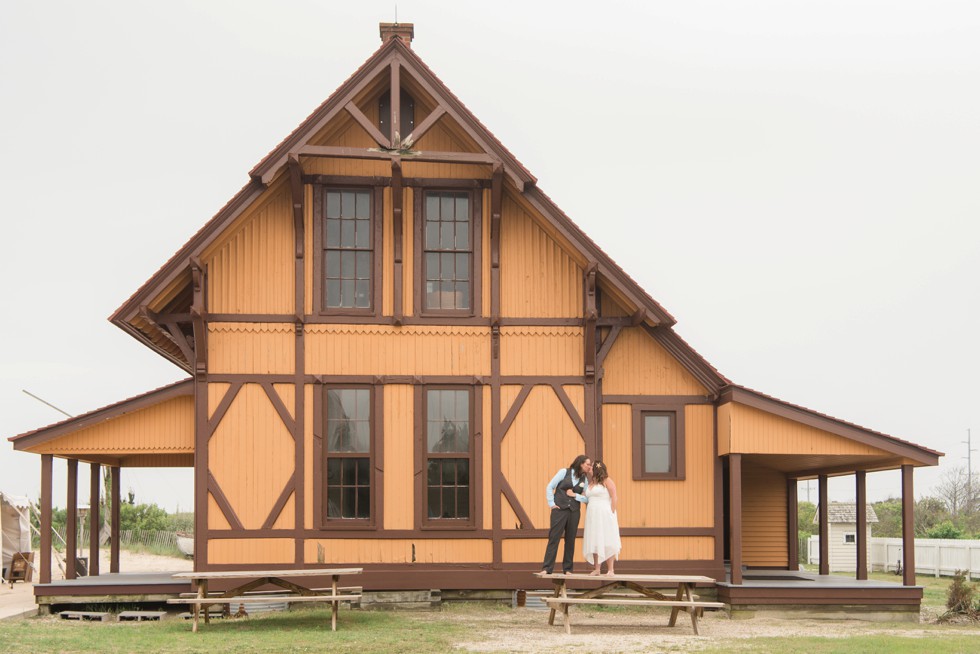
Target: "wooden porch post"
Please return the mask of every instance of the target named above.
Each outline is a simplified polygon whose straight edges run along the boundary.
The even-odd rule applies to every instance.
[[[903,582],[905,586],[916,586],[915,574],[914,527],[913,466],[904,464],[901,468],[902,482],[902,524],[903,546]]]
[[[742,508],[741,493],[742,483],[741,454],[729,454],[730,489],[729,487],[730,540],[731,584],[742,585],[742,552],[741,548],[742,542],[741,534],[742,524],[741,512]]]
[[[99,564],[99,540],[101,519],[100,506],[101,466],[97,463],[92,463],[90,474],[90,495],[89,526],[90,530],[89,547],[89,576],[96,576],[100,575]]]
[[[111,487],[110,528],[111,532],[110,539],[110,573],[119,573],[120,533],[120,500],[121,496],[120,487],[120,466],[115,466],[111,468]]]
[[[787,523],[788,553],[787,570],[799,570],[799,538],[798,515],[798,483],[796,479],[788,478],[786,482],[787,484]]]
[[[819,575],[829,575],[829,538],[828,517],[829,513],[828,508],[828,480],[827,475],[818,475],[819,497],[819,544],[820,548],[819,559]]]
[[[857,525],[856,542],[857,551],[856,564],[856,579],[865,581],[868,577],[867,546],[868,548],[867,535],[866,478],[866,471],[857,471],[855,475],[856,489],[856,521]]]
[[[39,584],[51,583],[52,535],[52,485],[53,455],[47,454],[41,454],[41,485],[40,508],[40,545]]]
[[[78,459],[67,459],[67,465],[66,532],[65,536],[66,542],[66,565],[65,578],[70,580],[76,578],[77,532],[77,483]]]

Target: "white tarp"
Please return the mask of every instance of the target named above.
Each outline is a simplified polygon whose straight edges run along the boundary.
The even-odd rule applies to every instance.
[[[2,540],[2,567],[9,571],[13,555],[18,552],[31,552],[30,526],[28,521],[29,511],[29,500],[25,497],[14,496],[0,492],[0,540]]]

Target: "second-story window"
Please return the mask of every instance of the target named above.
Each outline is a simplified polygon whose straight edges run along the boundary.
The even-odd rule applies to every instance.
[[[422,297],[424,311],[429,312],[449,311],[454,312],[470,312],[473,306],[473,224],[470,193],[449,191],[427,191],[424,197],[424,250],[423,271],[424,287]]]
[[[373,305],[373,243],[372,192],[365,189],[327,189],[323,194],[324,202],[323,215],[322,308],[329,310],[370,310]]]

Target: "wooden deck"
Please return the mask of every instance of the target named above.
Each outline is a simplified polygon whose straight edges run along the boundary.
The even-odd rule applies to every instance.
[[[112,573],[69,580],[58,580],[45,584],[35,584],[34,591],[35,601],[42,610],[50,610],[50,606],[57,605],[104,603],[108,604],[125,603],[164,603],[170,599],[192,590],[190,581],[184,580],[173,579],[174,572],[144,572],[142,573]]]
[[[823,576],[806,571],[768,570],[750,570],[743,573],[743,583],[737,586],[726,582],[717,582],[717,599],[730,606],[733,612],[778,611],[815,613],[862,619],[918,620],[923,591],[921,586],[902,586],[901,577],[896,577],[894,583],[877,580],[858,580],[852,577],[832,575]]]

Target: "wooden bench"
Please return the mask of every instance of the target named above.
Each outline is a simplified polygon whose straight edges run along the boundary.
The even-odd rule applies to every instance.
[[[360,602],[361,593],[344,593],[341,588],[358,589],[362,587],[339,587],[338,582],[339,576],[361,574],[362,568],[294,569],[255,571],[236,570],[177,573],[174,578],[191,580],[197,587],[197,593],[189,597],[182,593],[179,598],[168,600],[168,604],[184,604],[193,607],[194,619],[192,628],[195,633],[198,629],[199,617],[203,610],[205,624],[209,622],[210,612],[207,607],[215,605],[238,605],[241,613],[245,615],[244,606],[251,603],[269,603],[273,601],[286,603],[311,602],[330,603],[332,630],[336,631],[339,605],[343,602]],[[300,583],[310,577],[330,577],[333,583],[328,587],[316,588]],[[221,593],[209,592],[208,586],[211,581],[237,582],[236,586]],[[278,586],[279,591],[263,591],[253,590],[267,585]]]
[[[692,591],[696,585],[713,586],[715,581],[709,577],[690,575],[655,575],[627,574],[621,575],[551,574],[537,573],[538,578],[551,580],[555,588],[550,597],[542,597],[543,602],[550,608],[549,624],[553,624],[556,613],[560,611],[563,615],[565,632],[571,634],[569,608],[574,605],[663,607],[671,610],[669,626],[674,628],[679,612],[685,612],[690,615],[694,634],[699,635],[698,618],[702,616],[704,608],[721,609],[725,607],[725,603],[701,600]],[[600,584],[597,588],[569,591],[568,582]],[[665,595],[657,589],[676,588],[674,596]]]

